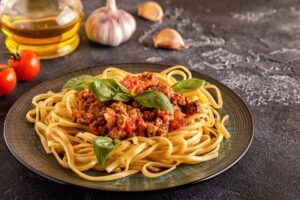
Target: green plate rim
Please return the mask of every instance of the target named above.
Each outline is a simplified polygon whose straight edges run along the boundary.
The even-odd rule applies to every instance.
[[[27,94],[39,88],[41,84],[46,84],[65,77],[66,76],[74,76],[84,71],[92,70],[96,68],[104,69],[111,66],[116,67],[122,69],[123,67],[136,66],[151,66],[156,68],[165,69],[172,66],[167,64],[149,63],[118,63],[116,64],[101,64],[97,66],[81,69],[71,73],[60,75],[53,79],[44,81],[38,84],[22,95],[13,105],[9,110],[7,114],[4,122],[3,135],[6,145],[10,152],[21,164],[34,173],[47,179],[60,184],[72,185],[91,189],[107,191],[128,192],[133,192],[154,191],[172,189],[190,185],[206,181],[219,175],[226,171],[232,167],[245,155],[249,148],[253,140],[254,134],[254,125],[250,110],[248,108],[242,99],[232,90],[224,84],[213,78],[200,72],[193,70],[189,68],[192,74],[197,74],[203,77],[210,82],[220,85],[234,96],[234,99],[240,102],[242,107],[245,109],[247,117],[250,123],[250,131],[248,131],[251,135],[247,145],[243,149],[237,158],[222,169],[215,173],[204,178],[191,182],[168,187],[163,187],[153,189],[139,190],[126,190],[95,188],[68,182],[64,181],[48,175],[34,168],[29,165],[15,152],[10,144],[7,139],[7,122],[14,111],[15,107],[26,98]]]

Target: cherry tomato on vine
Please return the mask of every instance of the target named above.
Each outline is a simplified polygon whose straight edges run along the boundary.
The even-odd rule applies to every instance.
[[[16,86],[17,81],[16,74],[13,68],[9,67],[5,65],[1,65],[0,63],[0,96],[4,96],[9,94],[13,91]]]
[[[40,61],[36,54],[31,51],[27,50],[21,50],[11,57],[8,61],[8,65],[14,68],[15,71],[17,76],[17,79],[21,81],[27,81],[31,80],[37,76],[40,70]]]

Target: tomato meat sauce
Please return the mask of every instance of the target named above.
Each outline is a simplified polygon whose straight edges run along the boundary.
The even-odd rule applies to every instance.
[[[95,98],[93,94],[86,89],[76,94],[79,104],[79,109],[73,111],[73,116],[74,122],[88,126],[91,133],[102,136],[108,135],[110,137],[116,139],[125,139],[129,137],[138,136],[150,137],[157,136],[167,136],[167,133],[181,128],[187,124],[186,119],[191,115],[201,112],[200,104],[197,101],[189,102],[185,96],[175,93],[169,85],[165,81],[158,79],[153,73],[145,72],[138,76],[127,75],[121,83],[125,87],[130,91],[134,91],[135,95],[141,92],[149,90],[153,90],[161,92],[167,96],[172,105],[175,113],[172,115],[166,110],[154,108],[145,108],[136,102],[132,100],[128,102],[110,101],[101,102]]]

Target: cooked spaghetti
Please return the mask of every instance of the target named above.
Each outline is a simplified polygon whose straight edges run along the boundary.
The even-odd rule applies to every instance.
[[[222,108],[223,101],[219,89],[213,84],[196,81],[196,88],[188,82],[180,82],[176,80],[192,80],[192,74],[188,69],[182,66],[175,66],[158,73],[147,72],[140,74],[134,74],[115,68],[108,68],[100,75],[93,77],[89,76],[84,82],[75,82],[88,77],[82,77],[68,82],[75,87],[66,87],[57,93],[51,91],[35,96],[32,101],[34,108],[27,113],[26,117],[29,122],[34,123],[36,131],[46,152],[54,155],[60,165],[71,170],[83,178],[92,181],[107,181],[122,178],[140,172],[147,177],[152,178],[161,176],[175,169],[178,165],[187,164],[195,164],[213,159],[218,157],[219,148],[224,138],[228,139],[230,135],[224,125],[229,116],[221,117],[218,110]],[[107,174],[100,176],[90,176],[84,172],[88,170],[106,171]],[[104,139],[105,145],[99,149],[95,141]],[[111,83],[118,83],[117,89],[111,90]],[[91,86],[94,80],[100,82]],[[151,99],[153,94],[159,95]],[[144,94],[146,99],[140,99]],[[107,87],[107,91],[100,83]],[[109,79],[109,85],[105,85]]]

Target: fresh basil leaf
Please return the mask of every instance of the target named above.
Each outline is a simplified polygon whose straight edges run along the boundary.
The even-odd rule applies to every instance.
[[[109,87],[110,89],[116,93],[120,92],[123,93],[128,93],[130,92],[126,89],[128,88],[126,88],[114,80],[112,79],[100,79],[102,83]]]
[[[113,101],[114,100],[125,102],[127,102],[133,97],[129,94],[131,93],[118,93],[113,97]]]
[[[90,84],[89,89],[89,90],[98,100],[103,101],[107,101],[112,100],[112,99],[115,94],[115,93],[112,88],[105,83],[107,81],[103,81],[103,79],[99,79],[101,80],[94,81],[94,82]]]
[[[199,88],[205,84],[205,81],[201,79],[193,78],[190,79],[179,81],[173,85],[171,86],[174,92],[177,93],[188,93],[193,91]]]
[[[168,110],[172,115],[173,113],[173,109],[172,105],[169,100],[163,93],[156,91],[144,91],[146,92],[142,92],[135,96],[134,99],[136,101],[143,106],[149,108],[158,108]]]
[[[120,142],[120,140],[116,139],[114,139],[114,140],[108,137],[104,137],[100,136],[93,141],[94,151],[96,155],[97,160],[100,165],[103,165],[109,154]]]
[[[88,75],[84,75],[77,77],[73,78],[68,81],[67,82],[63,87],[63,89],[74,89],[78,91],[80,91],[84,89],[89,87],[90,84],[96,80],[100,80],[98,79],[100,78]]]
[[[89,89],[89,91],[93,93],[93,94],[98,100],[103,101],[115,100],[124,101],[129,101],[130,99],[130,94],[128,90],[124,87],[119,84],[115,81],[111,79],[99,79],[90,84]]]
[[[119,86],[119,90],[123,92],[124,93],[130,93],[128,89],[121,84],[117,82],[116,82],[118,85]]]

